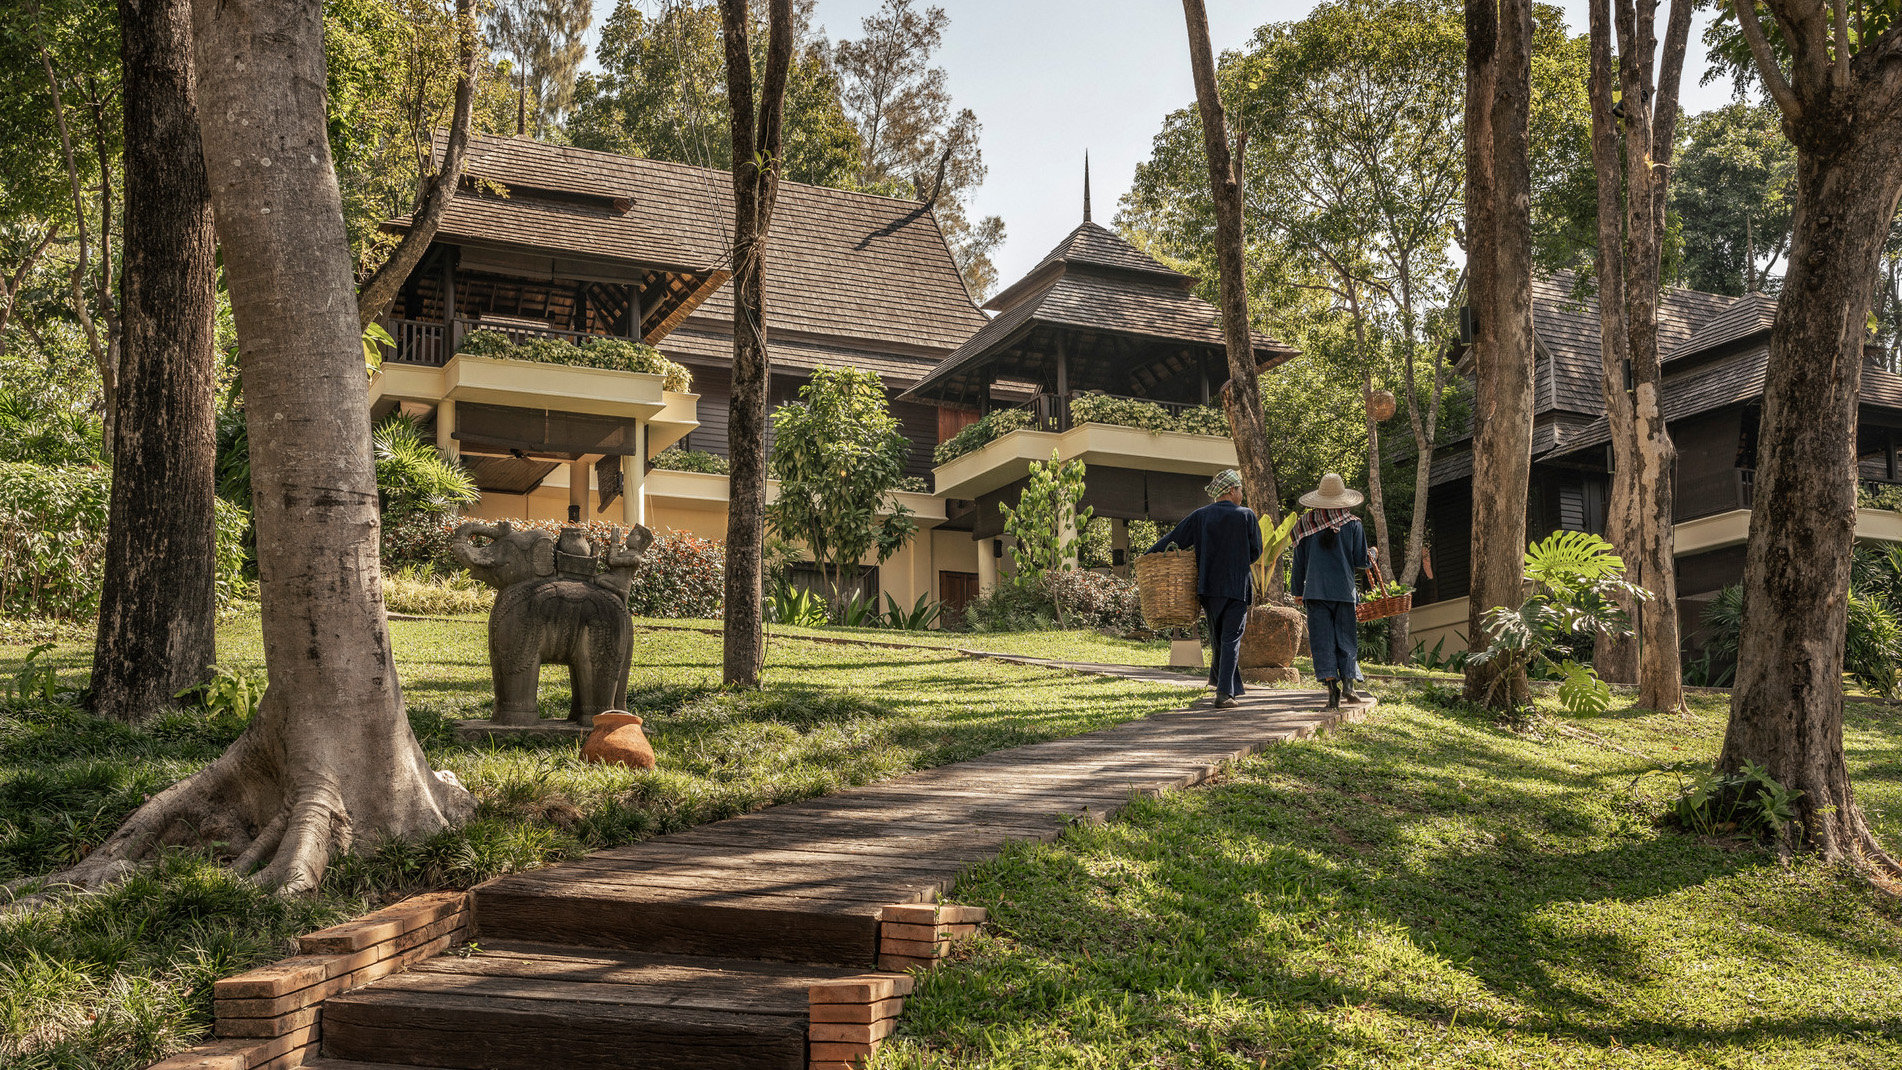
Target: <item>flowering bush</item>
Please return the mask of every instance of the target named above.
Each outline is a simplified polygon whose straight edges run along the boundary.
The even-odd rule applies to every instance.
[[[685,367],[667,358],[657,348],[628,340],[603,336],[590,338],[577,345],[558,338],[537,338],[519,343],[512,342],[508,335],[495,330],[478,330],[466,335],[457,350],[457,354],[664,375],[664,389],[679,392],[691,390],[692,375]]]
[[[719,615],[724,589],[724,552],[722,544],[683,533],[657,535],[647,553],[648,561],[633,577],[629,599],[630,612],[636,616],[667,618],[711,618]],[[463,571],[451,552],[453,531],[467,518],[417,515],[388,525],[383,532],[383,567],[387,575],[408,570],[413,577],[421,571],[453,576]],[[607,541],[616,525],[600,521],[571,525],[559,520],[508,520],[516,529],[533,528],[555,534],[567,526],[582,526],[592,540]]]

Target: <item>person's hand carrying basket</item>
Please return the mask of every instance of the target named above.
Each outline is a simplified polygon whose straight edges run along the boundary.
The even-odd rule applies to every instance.
[[[1356,606],[1356,621],[1364,622],[1389,618],[1410,612],[1412,601],[1411,592],[1394,595],[1385,595],[1359,602]],[[1386,590],[1387,585],[1375,557],[1369,569],[1372,581],[1370,593],[1379,594]]]

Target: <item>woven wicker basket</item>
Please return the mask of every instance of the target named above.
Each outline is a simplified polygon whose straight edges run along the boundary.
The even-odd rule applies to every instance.
[[[1194,625],[1199,615],[1197,556],[1193,549],[1172,549],[1137,557],[1134,568],[1139,587],[1141,611],[1145,622],[1152,629],[1187,627]]]
[[[1378,598],[1360,602],[1356,605],[1356,619],[1362,622],[1388,618],[1410,612],[1412,601],[1411,593]],[[1377,562],[1371,566],[1373,590],[1384,589],[1385,583]]]

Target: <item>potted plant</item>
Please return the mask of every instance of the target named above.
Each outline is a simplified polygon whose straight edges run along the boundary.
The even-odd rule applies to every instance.
[[[1292,606],[1272,603],[1269,593],[1283,557],[1292,541],[1292,533],[1300,514],[1292,510],[1277,525],[1264,515],[1260,520],[1264,546],[1262,556],[1253,566],[1255,599],[1242,640],[1240,664],[1244,680],[1256,683],[1299,683],[1300,675],[1293,662],[1305,635],[1305,614]]]

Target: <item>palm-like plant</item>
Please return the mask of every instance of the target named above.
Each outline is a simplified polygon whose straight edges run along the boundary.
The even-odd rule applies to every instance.
[[[1260,558],[1252,565],[1254,588],[1259,599],[1267,591],[1292,540],[1292,532],[1301,514],[1291,510],[1278,525],[1264,515],[1259,520],[1263,539],[1264,549]]]

